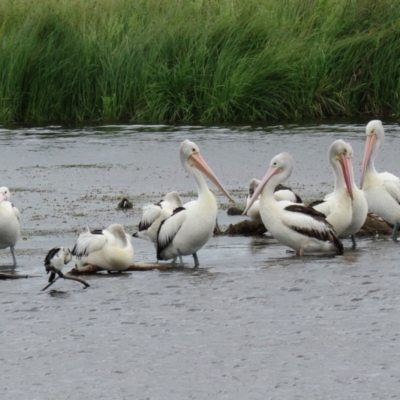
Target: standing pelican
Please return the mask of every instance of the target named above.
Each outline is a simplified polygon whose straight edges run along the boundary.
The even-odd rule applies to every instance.
[[[11,196],[9,189],[6,187],[1,187],[0,190],[0,249],[10,247],[11,254],[13,259],[13,265],[16,266],[16,260],[14,248],[18,239],[20,235],[20,214],[18,209],[10,202]]]
[[[187,255],[193,255],[195,267],[200,266],[196,252],[204,246],[212,235],[216,224],[217,212],[217,203],[215,197],[209,189],[203,177],[202,172],[231,200],[232,199],[219,180],[207,164],[200,154],[198,146],[194,143],[188,140],[184,140],[181,145],[179,150],[181,163],[188,174],[195,184],[198,194],[197,200],[193,200],[174,210],[173,214],[162,222],[158,231],[157,240],[157,260],[164,260],[174,259],[179,256],[181,264],[183,264],[182,256]]]
[[[90,232],[89,229],[85,232],[80,234],[74,247],[71,253],[75,256],[76,264],[78,268],[88,264],[95,265],[108,271],[122,271],[127,269],[133,261],[134,253],[130,238],[125,232],[123,226],[118,224],[112,224],[107,229]]]
[[[278,201],[286,200],[295,203],[302,203],[301,198],[296,194],[290,188],[280,184],[276,186],[274,194],[275,199]],[[260,215],[259,206],[259,197],[248,210],[246,214],[252,220],[261,224],[262,224],[262,220]],[[249,193],[246,200],[246,205],[248,205],[252,196],[253,196],[255,189],[257,188],[261,181],[253,177],[250,182],[249,189]]]
[[[266,228],[276,240],[292,248],[296,251],[296,255],[302,256],[306,252],[332,252],[338,254],[343,254],[343,246],[341,242],[337,237],[333,228],[330,223],[326,221],[324,215],[311,207],[293,203],[289,201],[276,201],[274,194],[275,187],[290,177],[293,167],[293,161],[291,156],[287,153],[281,153],[271,160],[269,169],[254,193],[244,212],[244,215],[260,195],[260,212],[262,220]]]
[[[133,237],[136,237],[151,241],[156,244],[157,242],[157,233],[161,223],[165,219],[171,216],[175,209],[183,205],[182,201],[179,195],[175,190],[166,194],[163,200],[155,204],[149,204],[144,206],[142,210],[142,217],[139,226],[139,231],[133,234]]]
[[[328,155],[334,176],[334,192],[326,197],[323,201],[318,204],[312,204],[313,208],[325,215],[326,219],[333,227],[337,235],[342,235],[348,227],[352,221],[353,213],[352,207],[353,193],[353,187],[351,183],[353,176],[353,168],[352,163],[353,151],[350,145],[340,139],[333,142],[329,149]]]
[[[397,241],[397,233],[400,223],[400,179],[396,176],[388,172],[378,173],[375,168],[374,163],[375,158],[384,141],[384,129],[380,120],[371,120],[366,127],[366,133],[367,137],[362,165],[361,182],[361,187],[364,192],[368,204],[369,210],[373,212],[394,226],[391,238],[393,241]]]
[[[358,188],[355,182],[352,164],[348,163],[347,169],[345,166],[347,160],[352,160],[354,154],[351,145],[341,140],[337,140],[331,145],[329,157],[335,177],[335,191],[325,196],[324,200],[315,202],[311,204],[315,209],[321,212],[327,217],[327,221],[333,225],[339,237],[344,238],[350,236],[354,247],[356,247],[355,235],[364,224],[368,213],[368,205],[363,191]],[[348,218],[349,210],[352,210],[350,223],[344,228],[343,228]],[[335,166],[340,162],[341,172],[339,168],[335,171]],[[352,194],[353,199],[352,202],[348,202]],[[349,185],[350,190],[346,187]]]

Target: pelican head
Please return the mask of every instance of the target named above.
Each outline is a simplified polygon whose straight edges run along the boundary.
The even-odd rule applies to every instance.
[[[269,168],[267,172],[255,190],[247,206],[242,215],[246,215],[247,212],[260,195],[267,182],[272,181],[273,190],[279,183],[284,181],[291,175],[293,168],[293,160],[290,154],[286,153],[280,153],[271,160]]]
[[[63,256],[64,264],[68,264],[71,261],[72,257],[71,250],[70,252],[69,248],[62,246],[60,246],[60,251],[62,252]]]
[[[385,137],[383,126],[381,120],[372,120],[367,124],[366,131],[366,136],[367,136],[364,154],[362,163],[361,182],[361,188],[362,188],[365,176],[366,169],[370,163],[374,158],[378,150],[382,147],[384,140],[384,135]]]
[[[0,203],[4,201],[10,201],[11,197],[10,191],[9,191],[8,187],[2,186],[4,187],[0,187]]]
[[[254,193],[255,189],[257,188],[261,181],[255,178],[252,178],[249,185],[249,196],[251,197]]]
[[[235,202],[223,186],[222,184],[203,158],[200,153],[198,146],[193,142],[187,139],[182,142],[180,149],[180,157],[183,167],[189,171],[192,169],[196,169],[200,171],[210,179],[214,184],[230,201]]]
[[[353,152],[351,145],[340,139],[332,143],[329,149],[329,159],[333,169],[336,170],[337,162],[340,166],[341,170],[345,183],[346,187],[351,198],[353,201],[353,183],[354,179],[353,174],[353,168],[352,164]]]
[[[117,241],[118,242],[122,245],[125,246],[127,243],[127,239],[126,234],[122,225],[118,224],[111,224],[106,230],[102,232],[107,235],[106,231],[107,232],[113,236],[114,236]]]
[[[164,201],[167,201],[178,206],[182,206],[182,201],[178,192],[174,191],[167,193],[164,198]]]

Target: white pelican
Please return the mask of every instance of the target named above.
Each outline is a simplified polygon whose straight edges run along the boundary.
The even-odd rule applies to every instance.
[[[394,225],[391,239],[397,242],[397,233],[400,223],[400,179],[396,176],[388,172],[378,173],[375,168],[374,163],[375,158],[384,141],[384,129],[380,120],[371,120],[366,127],[366,132],[367,138],[362,165],[361,182],[361,187],[365,194],[369,209],[389,223]]]
[[[134,253],[130,238],[125,232],[123,226],[118,224],[112,224],[107,229],[90,232],[89,229],[85,232],[80,234],[72,251],[76,261],[76,265],[78,268],[88,264],[95,265],[108,271],[122,271],[127,269],[133,261]]]
[[[326,216],[326,220],[333,226],[337,235],[341,236],[349,226],[352,221],[353,213],[352,205],[353,197],[353,187],[351,181],[354,181],[352,164],[353,150],[349,144],[340,139],[333,142],[329,149],[328,156],[334,175],[334,192],[326,197],[323,201],[317,204],[313,203],[312,207]]]
[[[68,264],[72,260],[72,255],[69,249],[60,245],[59,247],[55,247],[48,252],[45,258],[44,263],[47,273],[51,272],[50,273],[49,282],[52,282],[55,278],[56,273],[50,269],[51,267],[55,269],[60,272],[62,271],[64,265]]]
[[[157,233],[161,223],[165,219],[171,216],[174,210],[175,209],[183,205],[182,201],[179,195],[175,190],[166,194],[163,200],[155,204],[151,204],[145,205],[142,209],[142,216],[139,225],[139,231],[132,235],[136,237],[151,241],[156,244],[157,242]]]
[[[277,201],[285,200],[290,201],[294,203],[302,203],[301,198],[296,194],[290,188],[280,184],[275,188],[274,196]],[[259,197],[248,210],[246,215],[250,217],[250,219],[261,224],[262,224],[262,220],[260,215],[259,206]],[[246,200],[246,205],[248,205],[252,196],[253,196],[255,189],[257,188],[261,181],[253,177],[250,182],[249,189],[249,193]]]
[[[197,200],[191,201],[176,209],[172,215],[161,223],[157,237],[157,260],[164,260],[174,259],[179,256],[181,264],[183,264],[182,256],[187,255],[193,255],[195,267],[200,266],[196,252],[205,245],[213,233],[214,228],[216,224],[217,212],[217,203],[215,197],[209,189],[205,181],[201,172],[205,174],[229,199],[233,201],[228,193],[210,168],[200,154],[198,146],[194,143],[188,140],[184,140],[179,148],[181,163],[186,171],[195,184],[198,194]]]
[[[10,190],[6,187],[1,187],[0,190],[0,249],[3,249],[9,247],[12,255],[13,261],[13,265],[16,266],[16,260],[14,248],[18,239],[20,235],[20,214],[18,209],[9,201],[11,197]]]
[[[337,237],[333,228],[325,219],[324,215],[311,207],[286,201],[276,201],[274,194],[274,190],[277,185],[285,181],[291,174],[293,167],[293,161],[291,156],[287,153],[281,153],[271,160],[269,169],[254,193],[244,212],[244,215],[260,195],[260,213],[264,224],[267,230],[280,242],[294,249],[297,255],[301,256],[306,252],[329,252],[339,254],[343,254],[343,246],[341,242]]]

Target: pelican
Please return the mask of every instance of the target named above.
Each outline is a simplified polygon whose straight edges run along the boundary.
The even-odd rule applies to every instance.
[[[312,204],[313,208],[325,215],[326,219],[333,227],[338,236],[342,236],[352,222],[353,215],[352,202],[354,198],[352,180],[354,181],[352,164],[353,150],[349,144],[340,139],[333,142],[329,149],[328,156],[334,175],[334,192],[326,197],[322,202],[316,202]],[[366,213],[364,220],[365,222]]]
[[[125,232],[123,226],[118,224],[114,224],[103,230],[98,230],[91,232],[88,228],[87,231],[80,234],[72,251],[72,253],[75,257],[77,268],[81,267],[87,264],[95,265],[108,271],[122,271],[127,269],[133,261],[134,251],[129,237]]]
[[[212,235],[216,224],[217,212],[217,203],[215,197],[209,189],[202,174],[203,173],[215,184],[228,199],[233,200],[200,154],[198,146],[194,143],[188,140],[184,140],[181,145],[179,150],[181,163],[188,174],[195,184],[198,194],[198,198],[185,204],[181,207],[176,208],[171,216],[163,221],[160,225],[157,236],[157,260],[163,260],[176,259],[178,256],[182,265],[183,263],[182,256],[189,255],[193,255],[195,267],[199,266],[197,251],[204,246]]]
[[[394,225],[391,239],[396,242],[397,240],[397,233],[400,223],[400,179],[396,176],[388,172],[378,173],[375,168],[374,163],[375,158],[384,141],[384,129],[380,120],[371,120],[366,127],[366,133],[367,137],[362,165],[361,180],[361,187],[365,194],[369,209],[389,223]]]
[[[326,221],[324,215],[310,207],[288,201],[277,201],[274,196],[274,190],[277,185],[288,179],[291,174],[293,167],[293,160],[289,153],[281,153],[271,160],[269,169],[254,193],[243,214],[247,212],[260,195],[260,212],[262,220],[267,230],[280,242],[295,250],[297,256],[302,256],[306,252],[327,252],[339,254],[343,254],[343,246],[330,223]]]
[[[149,204],[144,206],[142,210],[142,217],[139,226],[139,231],[133,234],[133,237],[136,237],[151,241],[156,244],[157,242],[157,233],[161,223],[165,219],[171,216],[175,209],[183,205],[182,201],[179,195],[175,190],[166,194],[163,200],[155,204]]]
[[[278,201],[286,200],[295,203],[302,203],[301,198],[296,194],[290,188],[280,184],[276,186],[274,194],[275,199]],[[259,197],[248,210],[247,215],[252,220],[261,224],[262,224],[262,220],[260,215],[259,206]],[[246,205],[248,205],[253,194],[256,188],[257,188],[261,181],[253,177],[250,182],[249,189],[249,193],[246,200]]]
[[[11,197],[11,193],[7,187],[1,187],[0,190],[0,249],[10,247],[11,254],[13,259],[13,265],[16,266],[16,260],[15,253],[14,249],[17,241],[20,235],[20,213],[18,209],[10,202]]]
[[[48,252],[45,258],[44,263],[47,273],[51,272],[50,273],[49,282],[52,282],[55,278],[56,273],[52,269],[59,271],[61,273],[63,266],[69,263],[72,259],[72,255],[69,249],[60,245],[59,247],[55,247]]]

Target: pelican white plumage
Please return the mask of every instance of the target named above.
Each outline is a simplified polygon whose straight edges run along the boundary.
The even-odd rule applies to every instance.
[[[71,253],[75,256],[76,265],[78,268],[88,264],[95,265],[107,271],[121,271],[125,270],[131,265],[134,256],[134,252],[130,238],[125,232],[123,226],[118,224],[114,224],[103,230],[90,231],[88,228],[86,232],[80,234]]]
[[[326,217],[327,221],[331,223],[339,237],[344,238],[351,236],[354,249],[356,245],[355,235],[364,224],[368,213],[368,205],[363,191],[358,188],[355,182],[352,161],[354,153],[350,144],[341,140],[337,140],[330,145],[329,156],[330,162],[334,172],[335,180],[335,185],[334,192],[325,196],[324,200],[315,202],[311,204],[315,209],[323,213]]]
[[[219,180],[200,154],[198,146],[194,143],[188,140],[184,140],[181,145],[179,150],[181,163],[188,174],[195,184],[198,194],[198,198],[185,204],[181,207],[175,209],[173,214],[162,222],[158,231],[157,240],[157,260],[166,260],[180,258],[181,265],[183,263],[182,256],[187,255],[193,255],[195,267],[200,266],[196,252],[204,246],[212,235],[216,222],[218,208],[216,199],[208,187],[202,173],[204,173],[221,191],[228,199],[232,199]]]
[[[286,200],[295,203],[302,203],[301,198],[296,194],[290,188],[280,184],[276,186],[274,194],[275,199],[278,201]],[[246,215],[250,217],[250,219],[261,224],[262,224],[262,221],[259,209],[259,197],[248,210]],[[253,196],[255,189],[257,188],[261,181],[253,177],[250,182],[248,195],[246,201],[246,205],[248,205],[252,196]]]
[[[56,273],[51,269],[53,268],[58,271],[62,272],[63,267],[71,261],[72,257],[71,251],[67,248],[62,246],[57,246],[50,250],[47,254],[44,261],[44,265],[46,269],[47,273],[50,273],[49,280],[47,281],[52,282],[55,278]]]
[[[136,237],[151,241],[156,244],[157,242],[157,236],[158,230],[162,221],[167,218],[170,217],[175,209],[182,206],[183,204],[178,192],[174,191],[166,194],[163,200],[155,204],[151,204],[145,205],[142,209],[142,216],[139,225],[139,231],[132,235]]]
[[[286,201],[276,201],[274,194],[274,190],[277,185],[285,181],[291,174],[293,167],[293,161],[291,156],[287,153],[281,153],[271,160],[269,169],[254,193],[244,212],[244,215],[260,195],[260,212],[263,223],[272,236],[280,242],[295,250],[296,255],[302,256],[306,252],[326,252],[338,254],[343,254],[343,246],[330,223],[326,221],[324,215],[311,207]]]
[[[375,168],[374,162],[379,149],[383,146],[385,136],[383,126],[381,120],[372,120],[367,124],[366,131],[367,137],[362,165],[361,180],[361,187],[366,197],[369,209],[389,223],[394,225],[391,239],[397,242],[397,233],[400,223],[400,179],[396,176],[388,172],[378,173]]]
[[[20,213],[18,209],[10,202],[11,197],[11,193],[7,187],[4,186],[0,188],[0,249],[10,247],[11,254],[13,259],[13,265],[16,266],[16,262],[15,251],[14,249],[20,235]]]
[[[312,204],[313,208],[322,213],[326,216],[326,220],[333,226],[337,235],[342,235],[348,227],[352,221],[353,213],[352,207],[353,195],[353,187],[351,183],[353,172],[352,162],[353,152],[351,146],[340,139],[333,142],[329,149],[328,156],[334,175],[334,192],[326,197],[322,202]]]

